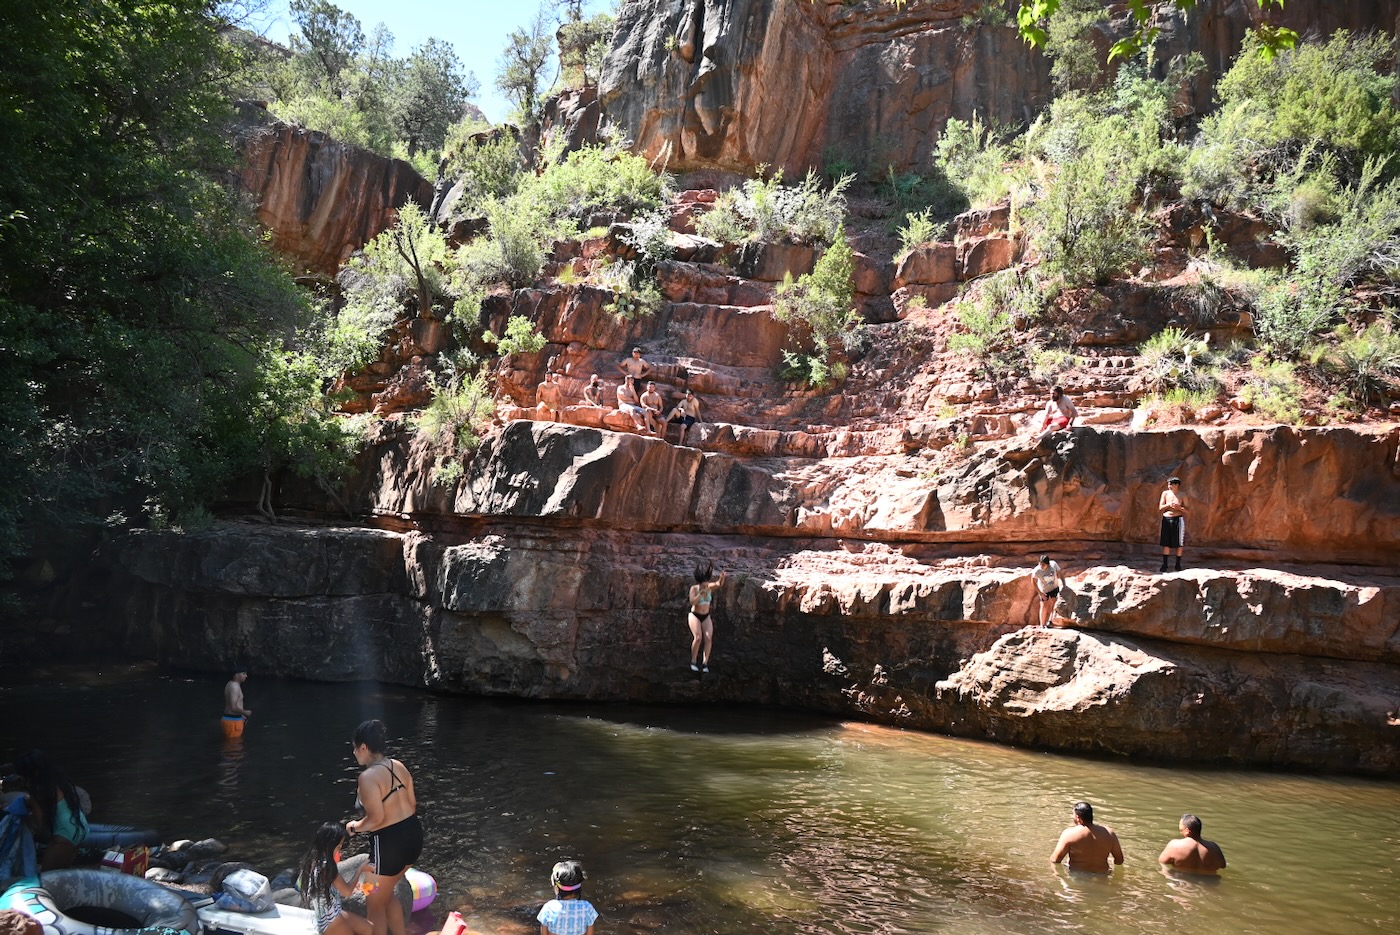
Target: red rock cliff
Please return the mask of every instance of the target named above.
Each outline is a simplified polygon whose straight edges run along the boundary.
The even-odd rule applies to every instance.
[[[432,187],[407,163],[341,143],[324,134],[277,122],[246,131],[243,140],[243,163],[239,179],[241,187],[256,203],[258,220],[272,233],[272,244],[305,271],[333,277],[343,261],[392,223],[393,211],[412,199],[427,209],[433,197]]]
[[[624,7],[600,86],[603,117],[621,125],[640,151],[677,171],[716,167],[747,173],[760,163],[796,173],[835,157],[871,164],[876,172],[927,164],[939,135],[949,118],[969,119],[976,113],[993,125],[1025,125],[1051,97],[1048,59],[1020,41],[1010,10],[983,0],[912,0],[900,8],[881,0],[816,0],[635,0]],[[1212,76],[1223,72],[1260,15],[1256,4],[1242,0],[1220,0],[1165,23],[1159,62],[1195,49],[1205,55],[1207,70],[1192,92],[1197,110],[1209,105]],[[1291,0],[1269,20],[1307,35],[1337,30],[1396,32],[1400,2],[1337,3],[1324,0]],[[1106,3],[1118,16],[1101,37],[1103,49],[1127,28],[1123,3]]]

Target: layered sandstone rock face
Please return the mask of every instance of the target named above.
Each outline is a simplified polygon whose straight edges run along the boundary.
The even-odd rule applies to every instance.
[[[1051,314],[1072,342],[1077,364],[1058,378],[1081,407],[1081,425],[1041,440],[1035,424],[1045,388],[987,376],[975,361],[947,349],[951,307],[910,301],[1018,261],[1004,209],[959,218],[953,242],[925,244],[899,260],[865,253],[858,270],[872,336],[843,383],[823,392],[779,380],[776,369],[797,336],[770,314],[774,279],[815,262],[815,251],[790,246],[717,265],[713,245],[691,242],[658,272],[665,301],[657,314],[626,321],[606,310],[613,294],[597,285],[551,281],[489,298],[482,323],[499,330],[510,315],[528,316],[548,342],[543,351],[497,361],[498,422],[473,453],[443,457],[399,414],[436,338],[407,320],[386,351],[408,360],[397,373],[363,374],[362,399],[386,412],[339,503],[286,477],[276,499],[319,521],[299,527],[227,523],[205,534],[136,533],[109,551],[124,626],[84,630],[87,645],[221,667],[237,656],[256,658],[260,670],[308,678],[379,679],[449,691],[555,698],[777,704],[1063,750],[1396,774],[1400,759],[1400,425],[1307,428],[1271,425],[1229,409],[1200,424],[1145,432],[1135,424],[1134,344],[1179,319],[1171,288],[1089,290],[1070,296]],[[600,374],[609,401],[630,347],[641,346],[667,408],[688,388],[701,396],[704,417],[681,445],[640,433],[618,409],[578,404],[590,374]],[[714,672],[700,679],[689,671],[685,596],[694,566],[708,560],[730,575],[717,599]],[[1185,572],[1157,573],[1158,495],[1167,477],[1181,476],[1191,507]],[[1037,630],[1031,565],[1048,550],[1071,575],[1050,630]],[[557,247],[549,269],[583,274],[626,239],[616,232]],[[535,407],[537,388],[552,365],[567,403],[557,415]],[[705,194],[687,193],[672,208],[678,229]],[[897,318],[878,317],[892,290]]]
[[[981,0],[916,0],[899,6],[878,0],[637,0],[621,10],[617,37],[607,60],[599,93],[604,118],[622,126],[641,152],[664,161],[674,171],[719,167],[747,174],[760,164],[785,169],[790,175],[837,160],[866,165],[875,172],[929,164],[934,145],[950,117],[969,121],[975,113],[992,126],[1028,124],[1051,97],[1048,59],[1022,42],[1006,6]],[[1200,50],[1208,65],[1185,105],[1201,111],[1209,106],[1213,77],[1223,72],[1260,16],[1257,4],[1243,0],[1209,3],[1188,17],[1167,17],[1158,61]],[[1339,28],[1395,34],[1400,2],[1332,3],[1321,0],[1292,0],[1269,20],[1307,34],[1328,34]],[[1117,16],[1098,39],[1102,51],[1127,28],[1123,3],[1107,4]]]
[[[226,522],[205,533],[136,532],[106,552],[119,627],[105,615],[75,633],[87,646],[223,668],[236,657],[255,659],[260,671],[317,679],[379,679],[438,690],[548,698],[777,704],[1060,750],[1398,775],[1400,761],[1400,425],[1292,428],[1218,406],[1191,425],[1149,431],[1137,406],[1136,345],[1166,327],[1187,324],[1170,279],[1186,268],[1202,226],[1189,208],[1160,217],[1159,282],[1067,291],[1043,317],[1073,353],[1073,366],[1056,377],[1082,410],[1077,427],[1041,439],[1035,425],[1047,387],[1028,378],[1005,378],[948,349],[956,294],[1025,259],[1005,206],[960,217],[951,237],[894,257],[878,235],[856,240],[856,286],[869,341],[842,353],[850,375],[822,391],[781,380],[777,370],[802,335],[771,315],[775,284],[811,269],[818,251],[795,243],[744,249],[721,264],[720,246],[694,236],[694,219],[716,196],[710,189],[682,193],[670,207],[677,257],[660,265],[661,310],[630,321],[606,310],[615,295],[587,277],[624,248],[626,226],[557,246],[540,282],[486,300],[480,323],[500,334],[510,316],[525,315],[549,343],[494,364],[499,419],[473,453],[433,452],[412,428],[411,411],[426,402],[432,357],[447,345],[439,321],[402,321],[376,365],[347,379],[352,410],[385,414],[339,500],[286,476],[275,499],[305,517],[303,525]],[[806,166],[829,147],[854,146],[900,165],[919,163],[949,115],[1022,121],[1047,89],[1043,64],[1006,27],[972,15],[979,4],[640,0],[626,6],[601,104],[670,167]],[[312,184],[296,172],[327,165],[314,140],[277,129],[257,153],[271,225],[317,269],[331,272],[413,185],[376,181]],[[687,389],[702,398],[704,419],[684,439],[640,435],[612,402],[620,359],[640,345],[668,410]],[[713,673],[691,674],[685,596],[694,566],[709,561],[729,575],[716,600]],[[1158,574],[1158,492],[1177,475],[1191,504],[1185,571]],[[1223,62],[1244,34],[1251,6],[1227,1],[1190,21]],[[1049,551],[1071,576],[1049,629],[1038,629],[1031,566]],[[1253,266],[1278,265],[1264,229],[1241,218],[1229,247]],[[1367,13],[1290,2],[1288,25],[1396,14],[1400,4],[1366,5]],[[310,232],[320,194],[344,190],[350,219]],[[539,386],[552,365],[566,404],[558,414],[537,408]],[[1234,316],[1192,325],[1224,342],[1249,328]],[[607,407],[579,405],[591,373],[604,378]],[[593,101],[577,99],[571,127],[584,127]]]
[[[333,277],[347,258],[393,222],[395,210],[411,200],[426,208],[433,199],[432,187],[409,164],[341,143],[321,133],[274,122],[244,132],[239,185],[257,205],[257,218],[271,233],[273,246],[306,272]]]

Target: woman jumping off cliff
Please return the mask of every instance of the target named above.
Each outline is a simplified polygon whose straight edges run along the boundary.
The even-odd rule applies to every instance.
[[[713,571],[711,563],[707,562],[696,567],[694,573],[695,584],[690,586],[688,622],[693,638],[691,650],[691,671],[708,673],[713,637],[713,622],[711,616],[713,592],[723,585],[726,576],[722,571],[717,579],[710,580]],[[703,645],[703,657],[699,656]],[[697,666],[697,657],[702,661]]]

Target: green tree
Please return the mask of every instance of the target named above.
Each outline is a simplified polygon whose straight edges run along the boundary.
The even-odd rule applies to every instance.
[[[38,5],[0,4],[0,30],[9,37],[0,75],[0,288],[0,425],[10,476],[0,487],[0,552],[16,555],[28,524],[94,521],[115,512],[177,514],[206,502],[228,478],[252,467],[258,429],[247,418],[266,382],[267,349],[304,322],[310,310],[285,269],[266,252],[259,232],[216,176],[234,166],[228,134],[231,51],[218,37],[229,23],[214,0],[54,0]]]
[[[365,37],[359,20],[326,0],[290,0],[289,10],[297,31],[290,37],[297,71],[311,88],[338,99],[345,96],[348,71],[352,63],[365,48]]]
[[[442,232],[431,223],[418,205],[410,202],[400,208],[395,223],[375,237],[341,272],[340,282],[345,294],[345,315],[351,320],[362,321],[367,347],[377,349],[378,335],[404,312],[404,296],[411,296],[417,316],[430,317],[437,302],[452,294],[446,270],[449,250]]]
[[[1088,90],[1102,69],[1097,59],[1097,51],[1091,40],[1093,28],[1108,19],[1108,12],[1099,0],[1064,0],[1058,13],[1047,25],[1047,39],[1044,46],[1045,54],[1052,60],[1051,78],[1056,91],[1061,94],[1078,90]]]
[[[393,122],[399,137],[406,142],[410,157],[424,150],[435,153],[441,149],[451,126],[459,119],[468,100],[476,94],[478,87],[475,76],[464,72],[451,44],[431,38],[412,53],[403,68],[401,76],[394,89]]]
[[[541,96],[545,88],[545,78],[553,52],[553,36],[551,30],[551,22],[542,5],[528,27],[513,30],[508,38],[508,44],[499,61],[496,86],[506,98],[515,105],[517,118],[523,126],[536,126],[540,117]]]
[[[603,61],[608,50],[616,25],[615,16],[603,11],[585,19],[583,0],[561,0],[563,20],[557,32],[561,75],[564,85],[568,87],[595,87],[601,75]]]

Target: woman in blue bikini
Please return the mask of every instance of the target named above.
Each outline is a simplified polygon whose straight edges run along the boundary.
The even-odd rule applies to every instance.
[[[721,572],[717,580],[710,580],[713,573],[712,565],[708,562],[694,569],[695,583],[689,589],[689,607],[688,622],[693,637],[690,670],[709,673],[708,662],[711,654],[713,635],[713,623],[711,616],[714,591],[723,585],[726,573]],[[703,658],[699,657],[703,644]],[[702,659],[697,666],[697,658]]]
[[[385,724],[376,719],[363,722],[355,730],[352,741],[354,757],[363,769],[358,779],[358,802],[366,813],[363,818],[347,823],[346,830],[352,833],[369,833],[372,838],[371,860],[376,876],[373,889],[366,894],[366,910],[376,934],[406,935],[403,908],[394,895],[395,886],[421,853],[423,838],[422,826],[416,814],[416,801],[412,776],[403,763],[387,756]]]

